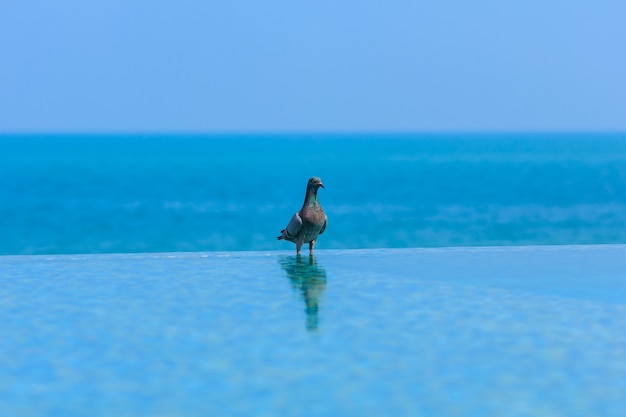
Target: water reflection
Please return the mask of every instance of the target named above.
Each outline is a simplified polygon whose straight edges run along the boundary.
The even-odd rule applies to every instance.
[[[314,255],[304,256],[300,255],[280,257],[279,260],[282,268],[286,273],[294,290],[300,293],[305,303],[306,321],[306,328],[310,331],[314,331],[318,329],[319,323],[319,303],[327,282],[325,269],[318,264]]]

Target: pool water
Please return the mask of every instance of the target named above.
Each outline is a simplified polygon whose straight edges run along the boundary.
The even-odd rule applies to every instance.
[[[314,257],[294,255],[292,251],[30,256],[2,256],[0,263],[0,415],[13,416],[292,416],[350,415],[369,416],[623,416],[626,405],[626,245],[599,245],[583,246],[502,247],[429,249],[319,250]]]

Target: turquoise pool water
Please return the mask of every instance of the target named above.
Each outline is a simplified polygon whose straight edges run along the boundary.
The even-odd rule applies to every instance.
[[[626,245],[430,249],[321,250],[313,258],[280,251],[100,255],[0,256],[0,414],[8,416],[292,416],[350,415],[369,416],[623,416],[626,399]]]

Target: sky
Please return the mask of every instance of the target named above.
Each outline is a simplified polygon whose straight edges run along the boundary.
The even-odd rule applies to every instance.
[[[198,133],[225,132],[370,132],[523,131],[626,131],[626,2],[622,0],[429,1],[409,0],[224,1],[201,0],[74,0],[36,1],[4,1],[0,18],[0,132],[175,132]]]

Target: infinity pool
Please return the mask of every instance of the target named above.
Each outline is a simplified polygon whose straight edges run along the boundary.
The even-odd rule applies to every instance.
[[[506,416],[624,416],[626,404],[626,245],[329,251],[297,257],[290,252],[244,252],[0,257],[0,416],[12,416]]]

